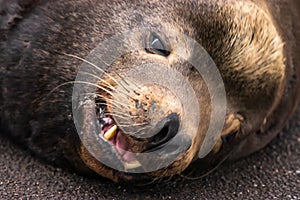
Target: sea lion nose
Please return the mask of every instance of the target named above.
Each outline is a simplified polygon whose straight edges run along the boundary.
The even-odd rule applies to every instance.
[[[150,139],[149,137],[149,141],[146,146],[146,151],[151,151],[161,147],[176,135],[178,131],[180,124],[179,115],[176,113],[172,113],[158,123],[158,125],[153,130],[155,134]]]

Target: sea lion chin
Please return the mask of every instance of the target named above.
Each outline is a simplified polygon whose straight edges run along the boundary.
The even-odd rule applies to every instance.
[[[180,174],[189,167],[211,169],[223,162],[233,160],[250,154],[262,148],[272,140],[284,126],[294,111],[299,99],[299,70],[300,38],[299,7],[296,1],[236,1],[232,0],[152,1],[117,2],[77,1],[11,1],[1,0],[0,5],[0,92],[0,116],[1,128],[12,138],[48,162],[85,174],[97,173],[116,182],[135,182],[146,179],[156,179]],[[217,79],[205,76],[205,71],[211,71],[217,69],[221,82],[216,83]],[[219,130],[211,122],[218,115],[219,123],[224,122]],[[193,64],[192,59],[199,61],[202,71]],[[210,130],[216,131],[209,136]],[[201,50],[196,49],[199,43]]]

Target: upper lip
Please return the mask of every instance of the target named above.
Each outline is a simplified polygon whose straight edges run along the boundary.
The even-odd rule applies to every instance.
[[[80,137],[82,143],[86,148],[92,156],[100,162],[112,168],[117,169],[120,171],[125,171],[123,164],[115,148],[109,142],[102,138],[98,137],[99,129],[100,128],[98,124],[95,109],[95,102],[89,101],[80,105],[77,109],[76,114],[78,115],[77,128],[78,133]]]

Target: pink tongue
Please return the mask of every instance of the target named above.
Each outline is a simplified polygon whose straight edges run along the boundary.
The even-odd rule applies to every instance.
[[[111,139],[110,142],[114,144],[118,152],[122,157],[123,160],[127,162],[131,162],[136,160],[136,157],[134,153],[130,152],[130,148],[128,143],[127,143],[126,139],[121,131],[118,131],[117,136]],[[114,122],[111,118],[107,117],[103,119],[105,123],[106,124],[102,126],[101,135],[105,135],[103,134],[108,131],[114,124]]]
[[[116,148],[124,160],[124,161],[131,162],[136,160],[135,154],[131,152],[130,153],[130,148],[128,143],[127,143],[126,139],[123,134],[119,131],[116,138]]]

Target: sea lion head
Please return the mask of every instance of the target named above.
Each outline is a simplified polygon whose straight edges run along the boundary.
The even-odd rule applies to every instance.
[[[99,1],[95,0],[37,1],[0,0],[0,119],[1,131],[5,131],[16,141],[47,162],[85,174],[97,173],[116,182],[133,182],[149,178],[154,179],[180,174],[189,169],[215,169],[220,163],[247,155],[265,146],[284,126],[296,107],[300,95],[299,38],[299,3],[294,0],[275,1],[257,0],[161,0]]]
[[[73,112],[78,133],[81,139],[78,149],[81,158],[89,168],[103,176],[116,181],[133,181],[148,177],[157,178],[179,174],[196,160],[204,160],[208,157],[224,158],[235,149],[240,151],[232,153],[237,157],[251,152],[239,145],[248,136],[268,129],[274,122],[272,115],[279,104],[285,87],[286,69],[283,42],[270,15],[265,7],[249,1],[194,1],[190,2],[180,1],[147,1],[132,5],[115,2],[113,15],[109,17],[110,37],[96,47],[84,61],[78,74],[73,93]],[[204,72],[218,69],[208,77]],[[214,127],[221,123],[221,129]],[[197,45],[204,47],[199,49]],[[201,70],[196,66],[201,66]]]

